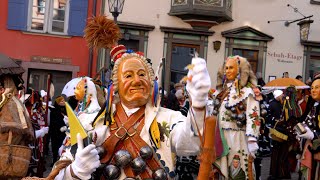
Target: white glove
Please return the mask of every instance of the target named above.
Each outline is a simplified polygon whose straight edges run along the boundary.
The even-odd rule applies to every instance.
[[[314,138],[314,134],[310,129],[310,128],[306,126],[305,128],[307,132],[303,134],[299,135],[298,133],[298,137],[307,139],[312,140]]]
[[[248,150],[250,154],[253,158],[256,158],[255,154],[256,154],[259,148],[258,144],[256,143],[258,142],[248,142]]]
[[[93,144],[88,145],[84,149],[83,140],[78,132],[77,137],[77,142],[78,148],[76,153],[74,162],[71,165],[73,171],[76,176],[81,179],[86,180],[84,179],[89,179],[91,178],[91,174],[96,171],[96,170],[100,165],[99,157],[98,152],[95,145]]]
[[[195,66],[193,68],[189,70],[188,75],[188,79],[186,87],[187,90],[190,95],[193,107],[200,108],[206,106],[208,98],[208,93],[211,86],[211,82],[209,74],[206,66],[206,62],[204,59],[200,58],[193,58],[191,63]]]
[[[36,137],[37,138],[41,137],[41,138],[45,136],[48,132],[49,128],[47,127],[43,127],[39,130],[37,130],[35,131]]]
[[[68,126],[69,124],[68,117],[66,116],[64,116],[64,119],[63,119],[66,125]]]

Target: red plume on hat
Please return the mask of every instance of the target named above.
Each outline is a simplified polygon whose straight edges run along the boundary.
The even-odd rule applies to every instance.
[[[97,49],[100,48],[111,48],[115,45],[116,45],[118,41],[121,37],[120,29],[116,23],[112,20],[108,19],[107,17],[103,15],[99,15],[91,19],[88,23],[84,31],[84,37],[87,42],[89,47],[92,47]]]

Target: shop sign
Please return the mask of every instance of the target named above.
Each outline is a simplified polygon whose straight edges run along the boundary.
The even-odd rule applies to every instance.
[[[286,63],[294,63],[294,61],[299,61],[303,59],[303,56],[302,55],[298,55],[288,52],[273,52],[269,51],[267,54],[267,56],[273,59],[277,60],[277,62]]]
[[[67,58],[52,57],[40,56],[31,56],[31,61],[34,62],[48,63],[57,64],[70,64],[71,60]]]

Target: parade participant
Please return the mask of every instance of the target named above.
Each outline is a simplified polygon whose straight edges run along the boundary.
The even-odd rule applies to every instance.
[[[320,168],[319,164],[320,158],[319,154],[320,152],[319,144],[320,138],[319,139],[320,130],[319,117],[319,113],[320,105],[319,107],[320,97],[320,78],[318,77],[313,80],[311,87],[311,96],[309,97],[306,109],[304,113],[299,120],[304,124],[304,128],[298,128],[297,134],[303,141],[304,146],[302,155],[301,160],[301,168],[300,168],[302,172],[304,177],[308,180],[319,179],[319,174]]]
[[[30,118],[33,128],[35,131],[36,140],[29,146],[32,147],[32,156],[29,167],[29,174],[33,175],[38,174],[40,175],[42,171],[44,160],[44,143],[43,145],[44,140],[43,137],[47,134],[49,129],[45,124],[45,109],[43,106],[42,100],[41,96],[39,92],[29,88],[26,93],[29,95],[28,98],[25,99],[24,103],[27,110],[29,114]]]
[[[270,117],[269,123],[270,121],[273,127],[274,125],[276,120],[280,120],[281,113],[283,108],[282,101],[283,103],[283,91],[281,90],[276,90],[273,92],[273,96],[274,98],[270,101],[269,106],[269,112],[270,114],[269,119]]]
[[[270,168],[270,175],[269,179],[291,179],[291,172],[295,172],[297,162],[296,155],[299,145],[294,132],[293,127],[297,124],[297,120],[302,115],[301,110],[298,105],[297,94],[297,89],[293,86],[288,86],[284,91],[284,98],[281,90],[276,90],[274,93],[275,99],[272,104],[272,113],[280,117],[276,117],[273,121],[275,122],[273,128],[277,130],[280,133],[286,136],[286,138],[278,138],[282,136],[276,134],[271,136],[273,138],[272,145],[273,146],[272,150]],[[284,102],[278,106],[279,101]]]
[[[97,94],[96,86],[95,85],[91,78],[87,77],[83,77],[79,83],[77,85],[74,94],[75,92],[75,98],[79,101],[78,105],[75,110],[79,120],[84,128],[88,131],[93,130],[92,123],[94,119],[97,115],[101,108],[98,101]]]
[[[75,88],[74,93],[75,95],[73,99],[77,100],[77,105],[74,110],[79,120],[86,131],[89,132],[93,130],[93,128],[92,123],[97,115],[101,108],[98,101],[97,94],[96,86],[90,77],[82,77],[77,84]],[[64,152],[66,149],[70,148],[70,135],[68,131],[67,130],[67,135],[62,145],[59,150],[60,152]],[[68,126],[68,117],[65,115],[63,119],[66,125]],[[64,132],[68,129],[63,127],[59,129]],[[61,155],[61,153],[58,154]]]
[[[258,149],[257,140],[259,136],[260,120],[260,112],[259,103],[255,98],[255,94],[253,89],[256,85],[256,78],[249,63],[245,58],[238,56],[229,56],[223,66],[218,72],[217,89],[215,93],[214,106],[213,114],[218,116],[218,127],[216,139],[221,137],[221,139],[217,141],[216,145],[217,157],[215,164],[225,178],[233,177],[229,173],[229,168],[235,156],[240,157],[240,165],[245,174],[246,179],[255,179],[255,174],[252,162]]]
[[[121,179],[126,178],[159,178],[174,177],[172,157],[171,152],[183,155],[194,155],[198,153],[200,140],[198,136],[202,131],[208,90],[210,87],[210,79],[206,68],[206,64],[204,60],[199,58],[195,58],[191,61],[194,66],[193,70],[189,70],[188,76],[190,79],[187,84],[187,89],[192,100],[192,107],[187,119],[179,112],[159,107],[159,97],[155,93],[158,91],[152,68],[143,55],[126,50],[122,44],[110,51],[114,62],[113,74],[112,78],[113,84],[109,89],[109,97],[106,104],[111,103],[113,106],[106,105],[104,112],[100,114],[94,123],[97,135],[96,140],[97,147],[103,143],[103,147],[106,148],[106,153],[100,161],[107,165],[103,172],[106,179],[110,179],[116,175],[108,173],[117,171]],[[66,178],[77,177],[81,179],[89,179],[97,166],[96,152],[94,145],[90,145],[82,150],[78,150],[73,163],[64,170],[60,171],[59,178]],[[124,161],[119,160],[122,155],[128,157]],[[118,98],[113,98],[113,91]],[[124,170],[120,175],[120,167]],[[116,56],[122,51],[121,56]],[[160,131],[164,128],[165,132]],[[131,162],[131,165],[125,165]],[[142,153],[146,150],[146,154]]]
[[[30,160],[31,154],[31,150],[28,146],[34,139],[34,132],[29,118],[28,113],[24,106],[19,100],[16,96],[17,92],[22,89],[23,80],[21,78],[21,74],[19,74],[24,72],[22,68],[4,68],[5,72],[0,66],[0,158],[1,156],[0,165],[0,179],[20,179],[27,174],[28,167]]]

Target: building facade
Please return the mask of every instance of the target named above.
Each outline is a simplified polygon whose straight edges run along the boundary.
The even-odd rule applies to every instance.
[[[172,0],[168,1],[150,0],[138,0],[132,1],[126,0],[124,6],[123,11],[118,18],[119,24],[123,34],[123,38],[120,43],[126,44],[133,49],[145,52],[146,56],[152,60],[155,69],[161,59],[165,57],[166,83],[165,88],[169,89],[169,82],[177,82],[188,72],[183,68],[189,63],[195,51],[207,60],[210,75],[214,87],[218,70],[228,55],[240,55],[246,57],[251,64],[255,72],[261,72],[263,77],[266,82],[272,79],[282,77],[283,72],[289,72],[289,76],[294,78],[298,75],[302,75],[305,81],[320,69],[320,8],[319,1],[311,0],[258,1],[254,0]],[[300,26],[296,24],[301,22],[301,18],[312,16],[303,20],[314,20],[310,28],[308,39],[300,40]],[[105,12],[112,19],[112,15],[108,11],[108,7],[106,3]],[[103,62],[98,63],[97,69]]]
[[[1,38],[0,45],[0,53],[5,55],[17,61],[26,71],[23,75],[25,83],[25,87],[32,88],[36,90],[47,89],[47,77],[51,72],[55,88],[55,95],[59,95],[66,82],[77,76],[94,75],[96,70],[91,66],[95,64],[97,56],[95,52],[89,49],[83,37],[83,31],[88,18],[101,11],[101,2],[94,0],[0,0],[0,34]]]

